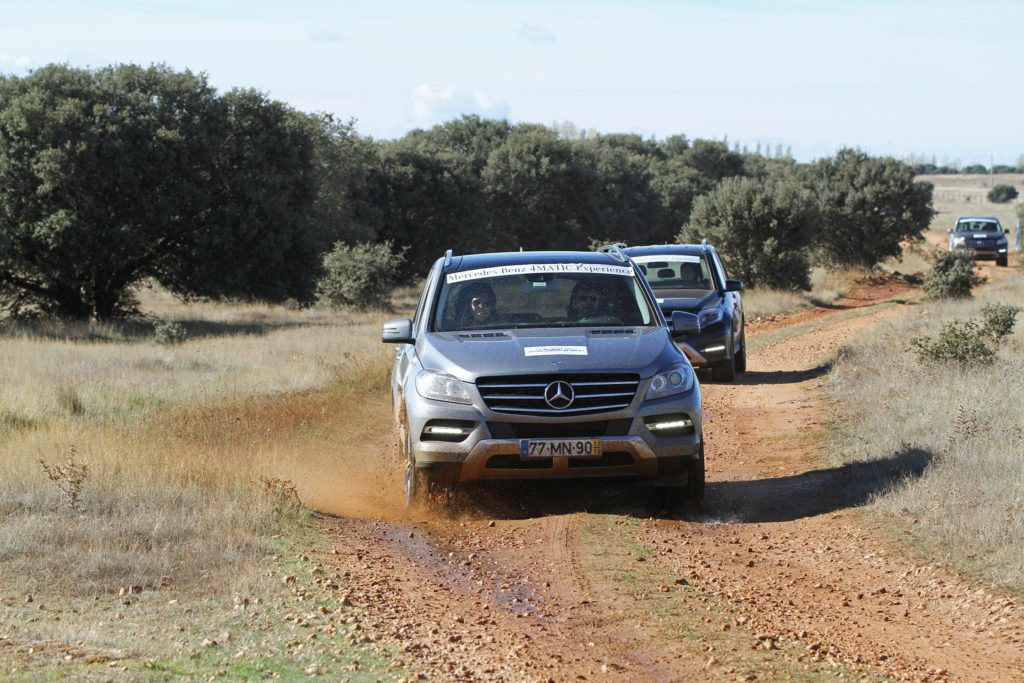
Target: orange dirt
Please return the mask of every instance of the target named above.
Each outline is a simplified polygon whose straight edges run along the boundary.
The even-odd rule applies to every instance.
[[[494,491],[471,499],[460,518],[379,520],[356,517],[323,518],[323,526],[334,542],[326,563],[344,579],[359,627],[384,655],[433,680],[784,680],[789,678],[1024,681],[1024,623],[1015,603],[940,567],[923,565],[879,529],[858,509],[870,495],[921,466],[905,454],[871,465],[826,466],[824,428],[831,411],[820,383],[837,348],[860,329],[905,311],[904,306],[889,306],[869,315],[839,319],[808,334],[784,338],[749,354],[749,372],[734,384],[704,384],[708,476],[707,503],[699,515],[651,517],[633,489],[587,489],[577,486]],[[882,283],[858,292],[835,308],[804,313],[771,326],[777,327],[903,295],[906,288]]]

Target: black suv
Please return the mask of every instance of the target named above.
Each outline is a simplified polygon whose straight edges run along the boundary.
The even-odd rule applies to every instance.
[[[704,242],[700,244],[639,246],[626,248],[622,251],[636,262],[654,290],[658,304],[668,319],[675,310],[697,314],[700,325],[699,333],[675,339],[695,367],[709,367],[715,381],[733,381],[737,373],[746,372],[746,355],[742,299],[740,293],[744,287],[741,281],[727,278],[725,269],[714,247]]]
[[[1004,230],[996,217],[988,216],[963,216],[958,218],[953,228],[949,230],[949,247],[951,251],[957,248],[970,249],[976,257],[994,258],[997,266],[1006,266],[1008,261],[1008,230]]]

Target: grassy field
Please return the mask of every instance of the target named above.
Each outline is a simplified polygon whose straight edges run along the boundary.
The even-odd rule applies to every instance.
[[[924,364],[909,347],[911,337],[934,336],[947,321],[979,318],[984,303],[1024,303],[1024,277],[1016,275],[987,286],[972,301],[924,303],[913,316],[903,317],[862,335],[841,355],[830,378],[839,416],[831,452],[836,462],[867,461],[903,454],[927,465],[920,478],[911,477],[873,502],[872,508],[892,530],[918,547],[933,562],[946,562],[989,581],[1020,591],[1024,588],[1024,432],[1021,421],[1024,410],[1024,319],[1018,321],[1014,334],[999,347],[997,363],[989,367]]]
[[[947,230],[952,227],[959,216],[966,215],[981,215],[998,217],[1003,226],[1011,230],[1011,237],[1016,221],[1016,212],[1024,198],[1024,174],[998,174],[993,177],[994,184],[1004,184],[1016,187],[1020,195],[1016,201],[1002,204],[993,204],[985,198],[991,187],[989,175],[958,175],[925,175],[917,176],[916,180],[934,184],[933,198],[936,214],[931,223],[930,230],[945,235]]]
[[[396,482],[367,487],[374,477],[401,477],[391,470],[384,422],[391,424],[386,384],[392,352],[379,342],[380,325],[388,314],[352,314],[325,310],[295,311],[280,307],[177,303],[152,291],[143,297],[149,314],[180,323],[189,336],[182,344],[156,344],[151,322],[128,325],[4,325],[0,330],[0,673],[28,680],[115,666],[148,679],[153,672],[204,676],[223,671],[237,678],[298,675],[309,667],[338,672],[354,666],[354,681],[400,678],[381,655],[351,643],[346,623],[323,614],[351,615],[352,609],[340,606],[343,595],[296,594],[305,574],[311,586],[316,561],[294,559],[319,544],[301,501],[328,510],[384,514],[395,502],[375,499],[371,490],[399,490]],[[370,473],[353,467],[367,447],[381,450],[380,466]],[[297,649],[317,619],[321,640]],[[301,616],[282,622],[281,613]]]

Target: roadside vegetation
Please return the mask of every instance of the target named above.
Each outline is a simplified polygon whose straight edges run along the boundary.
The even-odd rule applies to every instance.
[[[900,454],[927,465],[919,478],[910,477],[874,500],[870,508],[896,533],[913,543],[930,561],[950,564],[988,581],[1017,590],[1024,589],[1024,446],[1024,396],[1019,389],[1024,383],[1024,332],[1014,302],[1024,301],[1024,281],[1017,275],[988,285],[970,299],[942,299],[923,303],[913,315],[904,316],[857,338],[841,355],[834,368],[830,384],[842,421],[837,423],[831,450],[837,462],[881,460]]]
[[[318,544],[305,505],[315,494],[357,499],[357,488],[337,473],[352,437],[372,444],[386,415],[388,358],[378,341],[381,314],[289,309],[270,305],[174,304],[164,292],[142,293],[143,306],[190,332],[183,341],[161,345],[143,324],[5,324],[0,329],[0,628],[2,674],[37,677],[48,671],[114,667],[157,674],[206,675],[224,670],[236,678],[296,677],[310,667],[359,677],[388,678],[386,660],[351,640],[343,581],[324,593],[325,560],[294,559]],[[39,643],[68,643],[47,655]],[[314,631],[322,641],[305,640]]]

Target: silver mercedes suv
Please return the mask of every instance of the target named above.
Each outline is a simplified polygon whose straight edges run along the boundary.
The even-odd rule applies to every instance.
[[[463,482],[516,479],[641,478],[650,482],[661,505],[703,499],[705,477],[700,386],[688,359],[673,342],[673,335],[700,332],[697,316],[678,310],[667,323],[638,267],[614,245],[597,252],[518,252],[454,256],[450,251],[435,263],[428,275],[413,318],[392,320],[383,326],[382,341],[397,344],[392,383],[395,422],[406,465],[405,492],[408,505],[441,501],[447,488]]]

